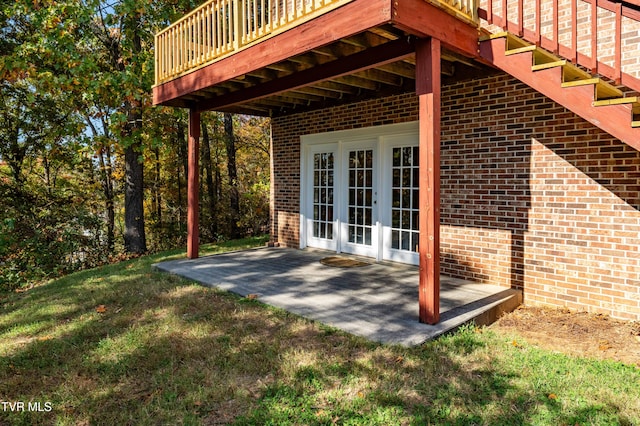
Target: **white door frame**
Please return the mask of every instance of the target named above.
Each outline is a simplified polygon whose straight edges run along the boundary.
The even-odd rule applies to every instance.
[[[339,253],[343,251],[373,257],[379,261],[385,259],[406,263],[417,264],[418,258],[417,254],[399,250],[391,250],[391,188],[390,179],[392,168],[391,154],[393,146],[403,146],[418,145],[418,122],[413,122],[305,135],[301,136],[300,163],[300,248],[312,247],[325,248]],[[375,248],[370,250],[347,242],[348,228],[348,189],[347,174],[348,166],[346,158],[348,150],[356,147],[370,147],[374,149],[374,184],[377,195],[373,214],[372,241]],[[334,206],[333,237],[332,241],[312,237],[313,215],[313,154],[321,152],[334,152],[335,171],[334,178]]]

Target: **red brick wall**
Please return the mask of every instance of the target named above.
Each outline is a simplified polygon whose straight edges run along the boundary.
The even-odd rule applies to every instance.
[[[444,274],[523,289],[526,303],[549,304],[606,313],[616,317],[640,320],[640,153],[619,141],[507,75],[499,75],[444,87],[442,91],[441,216],[441,242],[442,270]],[[272,182],[274,198],[273,239],[294,248],[299,245],[299,140],[304,134],[417,120],[416,96],[408,94],[319,111],[277,118],[272,121],[274,167],[279,171]]]

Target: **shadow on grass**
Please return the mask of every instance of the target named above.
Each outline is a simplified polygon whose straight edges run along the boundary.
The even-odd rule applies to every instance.
[[[51,403],[52,412],[0,412],[0,424],[252,424],[573,424],[577,423],[630,424],[636,421],[638,390],[638,372],[632,368],[579,361],[569,362],[559,355],[545,354],[514,345],[504,339],[469,327],[414,349],[378,345],[264,305],[212,289],[201,287],[167,274],[150,272],[149,267],[163,256],[140,259],[94,271],[86,271],[9,298],[2,307],[0,337],[0,400]],[[603,377],[610,393],[594,393],[594,384]],[[582,380],[588,384],[564,396],[563,390]],[[30,333],[18,331],[34,323],[38,325]],[[615,394],[629,394],[626,402],[616,399]],[[96,312],[98,305],[105,305],[106,312]]]

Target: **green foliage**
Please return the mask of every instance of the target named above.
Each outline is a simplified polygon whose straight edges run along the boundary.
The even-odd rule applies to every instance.
[[[153,82],[153,34],[200,3],[189,0],[117,0],[113,2],[98,0],[62,0],[54,2],[36,1],[2,2],[0,14],[0,181],[2,195],[0,202],[0,291],[105,261],[124,249],[123,237],[127,228],[124,209],[127,185],[134,180],[129,171],[134,163],[142,162],[143,174],[136,175],[136,193],[143,202],[143,216],[150,235],[148,248],[153,251],[184,245],[186,235],[186,115],[183,110],[151,107],[151,86]],[[268,120],[248,117],[235,117],[241,211],[235,223],[245,235],[265,232],[268,220]],[[211,158],[213,175],[212,192],[202,190],[202,242],[228,239],[231,226],[228,203],[229,186],[221,120],[217,114],[206,114],[205,118],[212,134]],[[125,149],[133,147],[134,155],[125,156]]]
[[[37,281],[101,263],[106,260],[104,250],[100,243],[101,237],[101,219],[92,213],[87,200],[81,201],[76,190],[74,196],[64,189],[63,179],[59,179],[59,187],[50,192],[46,186],[41,187],[44,191],[32,186],[34,182],[27,181],[21,190],[17,190],[13,187],[0,184],[0,192],[2,209],[0,213],[0,262],[2,266],[0,274],[0,290],[10,290]]]

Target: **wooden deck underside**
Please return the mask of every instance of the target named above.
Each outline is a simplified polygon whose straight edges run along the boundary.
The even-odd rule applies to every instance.
[[[387,0],[357,0],[330,13],[200,69],[154,88],[154,103],[172,106],[271,116],[326,107],[389,94],[415,91],[415,43],[418,38],[433,36],[443,40],[442,69],[443,78],[460,78],[490,71],[474,59],[477,55],[477,29],[442,10],[422,0],[404,0],[393,5]]]

